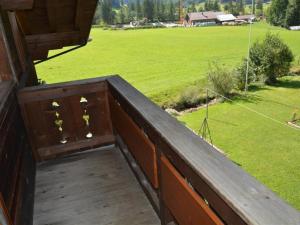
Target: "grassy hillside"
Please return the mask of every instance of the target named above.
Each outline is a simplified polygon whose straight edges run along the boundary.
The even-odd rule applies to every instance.
[[[298,110],[299,116],[300,112],[300,77],[288,77],[282,79],[278,87],[274,87],[252,88],[248,101],[236,99],[234,103],[226,102],[209,107],[209,125],[214,144],[223,150],[228,157],[277,193],[295,207],[300,210],[300,129],[294,129],[288,126],[273,121],[273,120],[265,118],[244,108],[245,106],[271,117],[283,123],[290,120],[294,111]],[[178,119],[194,130],[198,131],[205,115],[205,110],[200,110],[180,117]]]
[[[105,31],[101,29],[93,29],[91,33],[93,41],[85,47],[37,66],[37,70],[39,77],[45,80],[49,83],[100,76],[111,74],[120,74],[127,80],[145,94],[153,99],[158,103],[166,101],[168,97],[189,84],[198,80],[203,84],[205,81],[205,74],[207,70],[209,61],[218,60],[229,66],[235,66],[247,54],[248,32],[249,28],[246,25],[241,27],[217,27],[195,28],[158,29],[142,30],[120,31]],[[254,25],[253,30],[253,40],[261,38],[269,31],[279,33],[282,38],[292,47],[294,53],[300,57],[300,32],[293,32],[270,26],[264,23],[259,23]]]

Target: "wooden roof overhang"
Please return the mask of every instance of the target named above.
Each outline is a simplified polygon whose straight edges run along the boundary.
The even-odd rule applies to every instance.
[[[28,46],[29,52],[33,60],[39,60],[47,58],[49,50],[58,49],[68,46],[79,45],[83,45],[87,43],[95,10],[97,5],[97,0],[0,0],[0,3],[3,9],[15,11],[19,25],[24,34]]]

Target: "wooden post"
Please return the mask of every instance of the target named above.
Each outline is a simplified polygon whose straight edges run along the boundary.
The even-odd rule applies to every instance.
[[[0,7],[0,50],[1,50],[0,54],[0,58],[2,62],[0,64],[0,74],[1,80],[13,80],[17,82],[18,82],[17,75],[17,70],[15,66],[15,61],[12,52],[12,47],[15,47],[13,38],[8,37],[8,35],[12,36],[11,26],[10,25],[8,15],[6,11],[3,11]]]
[[[162,152],[161,145],[158,143],[156,145],[156,149],[158,174],[159,186],[158,193],[160,208],[159,216],[161,221],[161,225],[168,225],[169,223],[174,221],[174,219],[168,208],[166,206],[163,201],[163,194],[161,186],[162,181],[161,174],[161,158]],[[159,140],[157,140],[158,141],[159,143]]]
[[[2,15],[1,8],[0,9],[0,81],[11,80],[12,71],[10,65],[8,56],[7,47],[5,40],[5,32],[3,23],[2,19]]]
[[[17,84],[20,80],[22,86],[29,85],[37,85],[37,77],[33,62],[30,56],[25,38],[22,32],[19,28],[16,17],[14,12],[9,12],[5,11],[0,8],[0,80],[14,80]]]

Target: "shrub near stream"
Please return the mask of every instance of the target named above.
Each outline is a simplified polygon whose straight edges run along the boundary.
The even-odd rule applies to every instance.
[[[234,80],[233,72],[231,71],[223,65],[220,64],[216,62],[212,63],[207,74],[209,82],[209,83],[211,87],[215,93],[212,94],[217,95],[219,94],[228,97],[231,93],[235,85],[235,78]]]

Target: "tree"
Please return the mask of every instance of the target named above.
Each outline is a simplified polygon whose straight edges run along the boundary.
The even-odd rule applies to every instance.
[[[220,5],[218,0],[206,0],[204,4],[204,7],[205,11],[219,11],[220,9]]]
[[[220,11],[221,9],[219,2],[219,0],[215,0],[213,3],[212,10],[216,11]]]
[[[165,5],[163,1],[161,0],[160,3],[159,19],[161,21],[165,21],[166,19],[166,14]]]
[[[160,5],[161,7],[160,2],[160,0],[154,0],[154,16],[155,20],[158,20],[159,22],[160,9]]]
[[[218,62],[213,62],[213,63],[209,65],[209,70],[207,74],[208,80],[210,85],[214,91],[226,97],[228,97],[232,91],[234,87],[234,79],[232,71],[229,70],[223,65]]]
[[[103,22],[107,24],[112,24],[113,22],[113,18],[112,5],[112,1],[110,0],[102,0],[100,1],[101,9],[101,13]]]
[[[141,6],[140,0],[136,0],[136,12],[137,16],[136,14],[137,19],[141,19],[142,17],[142,13],[143,15],[142,11],[142,7]]]
[[[259,10],[263,10],[263,1],[261,0],[256,0],[256,9]]]
[[[152,0],[144,0],[143,8],[144,12],[144,18],[145,16],[148,20],[153,21],[154,15],[154,4]]]
[[[189,15],[187,14],[186,13],[185,20],[185,21],[189,21],[190,19]]]
[[[189,12],[197,12],[197,10],[194,2],[189,6],[188,11]]]
[[[224,10],[229,12],[230,13],[234,15],[238,15],[240,11],[239,12],[239,8],[237,2],[234,2],[231,0],[224,6]]]
[[[244,0],[238,0],[237,6],[237,10],[240,14],[244,14],[245,13]]]
[[[101,6],[99,2],[98,1],[97,7],[95,13],[95,15],[93,19],[93,24],[96,25],[94,24],[99,24],[101,20],[102,17],[101,12]]]
[[[252,65],[252,69],[257,77],[263,77],[266,84],[273,84],[277,82],[277,78],[288,74],[294,57],[292,52],[286,44],[276,35],[268,33],[262,43],[258,42],[254,43],[250,50],[250,65]]]
[[[210,6],[209,5],[209,1],[205,1],[204,6],[204,10],[208,11]]]
[[[247,58],[244,58],[241,64],[236,67],[234,75],[235,75],[235,86],[240,90],[244,90],[246,85],[246,76],[247,78],[247,84],[249,84],[252,82],[257,81],[257,78],[254,71],[255,65],[254,67],[253,62],[250,61],[249,64],[249,68],[248,66],[248,62]]]
[[[120,0],[120,5],[119,18],[119,22],[122,24],[126,23],[125,22],[125,9],[124,0]]]
[[[252,5],[252,14],[255,15],[256,11],[256,6],[255,8],[256,2],[256,0],[253,0]]]
[[[254,13],[258,16],[263,16],[263,1],[261,0],[256,0],[256,13]]]
[[[229,11],[229,4],[225,4],[224,6],[224,10],[227,11]]]
[[[175,8],[174,4],[172,0],[169,1],[169,5],[168,20],[171,21],[175,21]]]
[[[271,4],[269,14],[267,19],[272,25],[279,26],[284,26],[286,21],[286,13],[288,4],[288,0],[273,0]]]
[[[300,25],[300,0],[291,0],[288,5],[286,13],[285,25],[286,27]]]
[[[131,1],[130,2],[129,0],[127,9],[128,11],[128,22],[134,21],[137,16],[136,13],[136,7],[135,9],[136,5]]]

